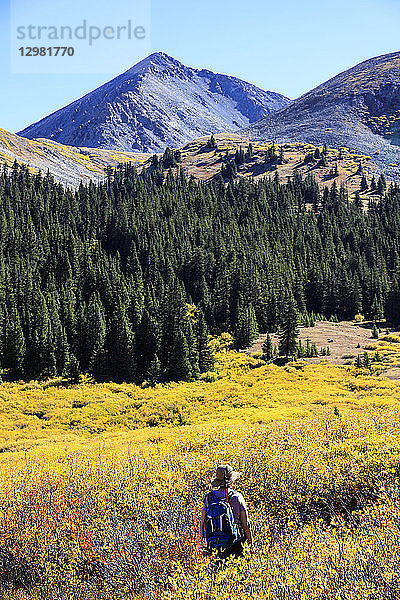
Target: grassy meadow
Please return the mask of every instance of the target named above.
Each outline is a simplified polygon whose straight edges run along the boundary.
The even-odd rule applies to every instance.
[[[44,383],[5,383],[0,386],[0,599],[9,600],[48,599],[182,600],[241,599],[264,600],[396,599],[400,591],[398,550],[400,535],[400,383],[379,376],[379,363],[373,361],[370,369],[298,362],[282,367],[265,364],[260,357],[232,351],[227,336],[214,342],[218,361],[214,372],[203,374],[201,381],[139,387],[132,384],[95,384],[88,379],[67,387],[58,378]],[[202,501],[216,463],[228,461],[244,474],[236,486],[247,498],[256,542],[243,558],[219,566],[201,555],[198,525]],[[400,358],[400,338],[392,336],[372,341],[368,351],[395,365]]]

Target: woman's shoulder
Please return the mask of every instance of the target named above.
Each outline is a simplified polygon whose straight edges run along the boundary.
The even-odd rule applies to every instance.
[[[231,493],[231,497],[236,499],[239,503],[240,504],[246,504],[244,497],[242,493],[236,490],[231,489],[230,491]]]

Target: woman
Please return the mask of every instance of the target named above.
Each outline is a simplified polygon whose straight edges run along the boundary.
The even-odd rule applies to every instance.
[[[205,498],[202,510],[201,523],[201,535],[205,536],[205,524],[207,517],[210,504],[220,500],[227,503],[230,507],[232,511],[234,520],[238,528],[239,532],[238,539],[233,544],[226,548],[219,549],[219,555],[223,558],[230,556],[239,557],[243,552],[243,542],[246,541],[252,546],[252,535],[249,523],[247,505],[241,493],[231,489],[232,484],[238,479],[241,473],[234,471],[229,464],[217,466],[215,475],[211,482],[212,487],[216,489],[209,493]],[[206,540],[206,554],[211,554],[212,550],[208,545]]]

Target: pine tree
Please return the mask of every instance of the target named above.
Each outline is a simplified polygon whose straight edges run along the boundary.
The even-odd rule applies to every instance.
[[[239,317],[236,331],[235,344],[237,348],[245,348],[249,347],[254,340],[259,336],[259,330],[257,321],[256,316],[253,305],[249,304],[246,308],[244,312]]]
[[[91,297],[87,306],[85,323],[86,321],[86,350],[85,363],[90,372],[93,370],[93,365],[97,362],[99,357],[104,351],[104,347],[106,336],[106,321],[105,312],[98,292],[95,292]]]
[[[235,155],[234,161],[237,166],[243,165],[245,161],[245,154],[241,146],[236,150]]]
[[[192,367],[189,360],[189,351],[187,342],[184,333],[180,329],[177,335],[173,342],[169,359],[166,370],[166,379],[176,381],[190,381],[192,377]]]
[[[26,349],[25,340],[18,312],[14,308],[8,315],[6,326],[6,331],[3,350],[3,366],[8,372],[7,374],[9,379],[13,380],[22,377],[23,373],[25,355]]]
[[[192,320],[188,319],[188,322],[186,328],[186,338],[188,349],[188,359],[191,367],[190,380],[197,380],[200,374],[199,364],[199,360],[198,341],[195,335]]]
[[[136,375],[138,380],[140,381],[146,378],[146,373],[148,373],[152,364],[155,360],[160,348],[160,332],[158,324],[155,318],[145,308],[140,325],[136,333],[135,340],[135,346],[136,366],[137,370]]]
[[[387,187],[386,180],[383,174],[382,173],[379,177],[377,185],[377,191],[380,196],[384,196],[383,195]]]
[[[209,338],[208,331],[205,319],[204,314],[200,309],[199,311],[197,321],[197,339],[199,359],[199,367],[200,373],[211,371],[214,367],[215,359],[209,343]]]
[[[249,143],[245,156],[245,160],[248,161],[249,161],[252,159],[253,155],[253,147],[251,143]]]
[[[362,211],[363,209],[363,203],[361,199],[360,195],[358,191],[357,190],[355,194],[354,205],[358,211]]]
[[[371,318],[375,321],[379,321],[383,319],[384,318],[384,314],[383,305],[381,300],[375,293],[371,308]]]
[[[217,147],[217,143],[213,134],[212,134],[207,144],[210,149],[216,149]]]
[[[299,317],[296,303],[293,297],[288,297],[285,301],[281,321],[281,330],[279,338],[279,354],[288,358],[294,355],[296,350],[298,333],[298,325]]]
[[[68,361],[63,372],[63,376],[67,379],[69,383],[74,384],[79,383],[80,379],[80,369],[78,361],[74,354],[71,353],[68,359]]]
[[[368,184],[367,179],[364,173],[363,173],[361,181],[360,188],[361,192],[369,191],[368,190]]]
[[[159,359],[157,355],[155,355],[148,368],[144,376],[145,381],[148,381],[150,385],[154,386],[161,378],[161,364]]]
[[[386,321],[395,327],[398,327],[400,324],[400,288],[399,281],[396,277],[392,283],[390,290],[388,294],[384,310]]]
[[[126,313],[126,308],[119,302],[114,308],[108,326],[104,345],[106,353],[109,379],[118,382],[134,382],[135,376],[133,345],[133,336],[129,322]]]
[[[268,332],[265,340],[262,346],[263,356],[264,360],[268,362],[272,360],[274,355],[274,352],[272,340],[269,333]]]

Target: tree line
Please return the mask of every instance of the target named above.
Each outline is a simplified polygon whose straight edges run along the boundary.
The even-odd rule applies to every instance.
[[[286,323],[291,313],[319,314],[347,320],[359,312],[378,320],[386,314],[395,325],[400,322],[400,271],[399,267],[400,217],[400,188],[392,184],[380,200],[371,202],[366,212],[356,202],[350,202],[345,188],[334,185],[321,192],[313,176],[296,176],[284,184],[276,177],[257,181],[245,179],[227,184],[220,177],[207,185],[185,175],[181,169],[165,171],[165,165],[180,159],[171,153],[140,173],[130,164],[118,167],[103,183],[82,185],[77,190],[65,189],[49,175],[30,174],[27,168],[16,164],[9,172],[5,167],[0,176],[0,363],[4,377],[31,379],[65,374],[75,378],[80,371],[90,373],[98,380],[149,382],[194,379],[214,366],[207,335],[228,331],[234,334],[237,348],[246,347],[260,332],[274,331]]]

